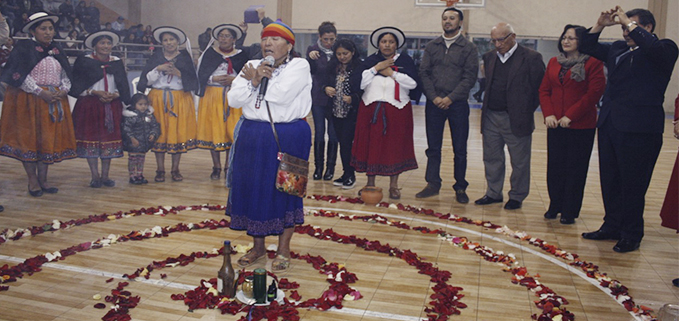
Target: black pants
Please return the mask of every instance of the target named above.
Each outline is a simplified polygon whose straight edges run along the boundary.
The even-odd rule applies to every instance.
[[[594,140],[595,129],[571,129],[558,127],[547,130],[547,148],[548,152],[547,173],[547,184],[550,201],[549,212],[562,214],[562,218],[578,218],[581,209],[588,168]]]
[[[621,132],[616,129],[609,119],[600,126],[598,133],[598,138],[602,195],[605,211],[604,222],[600,230],[615,233],[620,233],[620,237],[633,241],[640,242],[644,235],[644,223],[643,216],[645,201],[645,196],[662,144],[662,133],[639,133]]]
[[[353,177],[355,174],[355,169],[350,163],[356,123],[357,114],[355,111],[350,113],[346,118],[338,118],[333,115],[333,124],[337,139],[339,143],[340,155],[343,167],[343,173],[342,177],[345,178]]]
[[[447,120],[452,138],[454,157],[454,177],[456,182],[453,187],[455,190],[466,189],[469,183],[465,180],[467,164],[467,142],[469,134],[469,116],[470,110],[467,101],[459,101],[453,102],[447,110],[440,109],[429,100],[427,100],[425,111],[426,133],[428,146],[426,153],[428,159],[425,177],[426,181],[435,187],[440,188],[442,181],[440,174],[442,142],[446,119]]]

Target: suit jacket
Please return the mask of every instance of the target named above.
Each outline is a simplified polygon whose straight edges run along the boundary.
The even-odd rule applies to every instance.
[[[604,91],[605,87],[605,77],[603,71],[603,64],[600,60],[590,57],[585,63],[585,80],[578,82],[571,78],[571,70],[568,70],[564,77],[563,83],[560,82],[558,77],[562,65],[558,63],[557,57],[553,57],[548,64],[546,72],[539,90],[540,96],[540,104],[544,117],[555,116],[557,120],[565,116],[572,120],[569,128],[574,129],[588,129],[595,128],[597,117],[597,110],[596,106]]]
[[[665,115],[663,107],[664,95],[676,62],[679,51],[676,44],[671,40],[658,38],[641,27],[637,27],[628,34],[640,48],[630,52],[630,48],[625,41],[617,41],[612,44],[602,44],[598,42],[600,33],[586,33],[583,37],[579,48],[581,52],[588,54],[604,62],[608,71],[608,82],[605,92],[597,126],[599,127],[609,119],[617,130],[622,132],[645,133],[662,133],[664,129],[664,121]],[[618,59],[623,53],[625,55]]]
[[[513,59],[507,82],[507,110],[509,115],[510,125],[513,134],[520,137],[531,135],[535,127],[534,122],[533,115],[539,104],[539,99],[538,90],[545,72],[545,66],[540,53],[525,47],[519,45],[510,59]],[[496,50],[492,50],[483,55],[486,77],[486,89],[490,90],[493,80],[495,65],[502,63],[497,56]],[[486,92],[482,108],[482,113],[488,111],[489,96],[493,94]],[[483,127],[485,117],[481,116],[481,128],[483,134]]]

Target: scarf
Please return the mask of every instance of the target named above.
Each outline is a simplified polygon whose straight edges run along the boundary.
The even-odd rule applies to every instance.
[[[557,57],[557,61],[562,67],[566,69],[570,69],[571,73],[571,78],[577,82],[580,82],[586,79],[585,65],[586,61],[590,58],[590,56],[582,53],[576,57],[567,58],[564,53],[560,53]]]
[[[317,45],[320,51],[326,55],[326,61],[328,61],[333,57],[333,53],[332,49],[328,49],[323,46],[321,42],[321,41],[320,37],[317,41]]]

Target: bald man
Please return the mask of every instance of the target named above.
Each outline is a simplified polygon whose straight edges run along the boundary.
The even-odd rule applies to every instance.
[[[483,156],[487,188],[486,195],[474,202],[478,205],[486,205],[503,202],[503,188],[505,173],[505,158],[504,147],[507,146],[511,160],[512,171],[510,179],[511,188],[508,194],[509,199],[503,208],[510,210],[520,209],[529,192],[530,178],[530,164],[532,133],[534,129],[534,112],[539,104],[538,90],[545,71],[545,66],[540,53],[517,44],[515,32],[510,24],[502,22],[492,28],[490,35],[495,48],[483,56],[487,84],[482,109],[481,132],[483,136]]]

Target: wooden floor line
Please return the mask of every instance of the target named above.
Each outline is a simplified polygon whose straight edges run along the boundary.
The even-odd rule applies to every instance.
[[[126,281],[130,279],[124,278],[121,274],[74,266],[61,263],[56,263],[50,262],[42,265],[43,268],[49,268],[102,277],[120,279]],[[395,314],[384,313],[366,310],[348,308],[344,307],[340,309],[333,308],[329,310],[344,314],[366,316],[386,319],[400,321],[418,321],[422,318]],[[197,287],[193,285],[165,281],[160,279],[154,279],[136,278],[134,281],[158,286],[184,290],[193,290]],[[20,263],[26,260],[22,258],[0,255],[0,260]]]
[[[385,217],[406,221],[410,220],[419,222],[421,223],[437,225],[444,228],[448,228],[486,238],[511,246],[544,259],[578,276],[587,282],[595,286],[609,297],[611,298],[624,308],[624,305],[613,296],[607,288],[600,285],[598,281],[587,276],[584,272],[565,263],[554,257],[539,252],[531,248],[502,239],[489,234],[483,233],[460,227],[444,224],[446,223],[436,222],[415,218],[383,213],[378,213],[366,211],[346,209],[336,208],[325,208],[305,206],[306,209],[315,210],[319,210],[321,209],[339,212],[343,211],[346,212],[366,214],[369,215],[378,214]],[[630,315],[638,321],[644,321],[639,317],[635,316],[632,311],[628,311]]]

